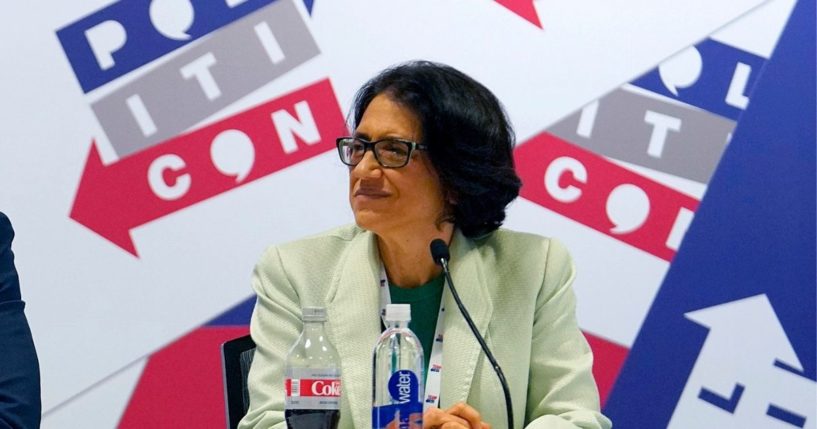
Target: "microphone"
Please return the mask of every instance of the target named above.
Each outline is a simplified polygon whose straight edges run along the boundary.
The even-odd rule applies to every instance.
[[[448,262],[450,258],[450,254],[448,246],[442,239],[435,239],[430,244],[430,250],[434,262],[442,267],[450,290],[455,301],[460,311],[472,332],[492,366],[497,376],[502,387],[505,401],[508,426],[509,429],[514,428],[513,421],[513,414],[511,398],[508,384],[503,372],[475,325],[470,315],[461,300],[454,286],[448,266]]]

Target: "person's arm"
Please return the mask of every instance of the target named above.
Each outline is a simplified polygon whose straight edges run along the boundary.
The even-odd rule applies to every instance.
[[[299,336],[302,325],[301,312],[298,297],[288,280],[280,259],[277,249],[273,247],[267,250],[256,267],[253,276],[252,285],[257,295],[257,299],[250,326],[251,335],[257,346],[248,378],[250,406],[247,414],[239,424],[239,428],[286,428],[284,417],[284,362],[289,349]]]
[[[18,275],[14,265],[14,257],[11,248],[14,233],[8,218],[0,212],[0,428],[36,428],[40,426],[41,413],[40,378],[38,361],[29,326],[24,313],[25,304],[21,299]]]
[[[550,240],[546,262],[544,283],[537,299],[532,339],[530,374],[530,384],[528,392],[526,421],[530,422],[525,428],[572,429],[606,429],[611,427],[611,422],[600,413],[598,392],[592,373],[592,353],[577,323],[575,315],[575,298],[572,288],[575,271],[571,258],[562,244],[554,240]]]

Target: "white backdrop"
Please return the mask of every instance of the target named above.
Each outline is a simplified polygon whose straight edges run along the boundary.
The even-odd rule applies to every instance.
[[[16,2],[0,17],[2,66],[0,81],[2,125],[0,129],[0,209],[9,215],[18,233],[14,245],[28,315],[40,359],[45,427],[111,427],[117,422],[147,356],[249,296],[249,273],[264,247],[353,221],[346,201],[346,171],[331,150],[136,227],[131,232],[138,258],[69,217],[94,139],[106,166],[125,158],[118,155],[90,106],[129,84],[147,76],[190,49],[209,43],[208,35],[86,94],[81,88],[55,32],[113,3],[85,0],[68,2]],[[424,1],[404,2],[316,0],[311,15],[302,1],[276,0],[293,4],[314,38],[320,53],[201,120],[187,130],[198,129],[328,77],[341,111],[345,116],[357,87],[387,65],[418,58],[444,62],[461,69],[489,87],[504,102],[521,143],[593,101],[637,78],[674,54],[708,37],[768,59],[794,1],[753,1],[533,1],[543,28],[536,26],[494,1]],[[584,331],[627,348],[631,345],[670,262],[522,198],[511,205],[506,227],[560,237],[573,253],[580,274],[575,286],[579,299],[579,320]],[[615,164],[700,200],[707,184],[613,160]],[[173,4],[187,1],[154,0],[171,23],[186,9]],[[181,111],[192,107],[181,103],[173,108]],[[324,142],[337,136],[320,135]]]

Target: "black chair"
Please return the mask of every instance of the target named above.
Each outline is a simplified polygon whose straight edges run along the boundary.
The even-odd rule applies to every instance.
[[[249,371],[253,358],[256,346],[250,335],[246,335],[223,343],[221,349],[227,428],[237,428],[239,422],[247,412],[249,405],[249,398],[247,380]]]

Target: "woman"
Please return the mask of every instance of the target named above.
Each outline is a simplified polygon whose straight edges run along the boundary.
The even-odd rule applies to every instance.
[[[324,306],[328,313],[327,332],[340,354],[343,390],[340,428],[370,428],[372,346],[381,331],[380,309],[384,301],[412,303],[412,328],[421,338],[428,361],[434,337],[441,333],[441,384],[434,398],[439,406],[426,409],[423,427],[469,428],[504,427],[506,419],[501,386],[443,284],[441,271],[429,255],[429,243],[438,237],[450,245],[452,276],[464,303],[504,371],[510,385],[515,421],[527,428],[609,428],[609,420],[599,413],[598,394],[591,373],[592,355],[576,323],[571,285],[575,271],[566,250],[557,242],[542,237],[498,229],[504,219],[506,205],[517,196],[521,182],[513,170],[513,132],[497,99],[482,85],[453,68],[429,62],[411,62],[384,71],[361,88],[353,105],[354,135],[336,141],[341,161],[349,166],[349,199],[357,224],[267,250],[255,270],[253,285],[258,297],[250,328],[258,347],[249,376],[251,405],[241,427],[283,427],[283,369],[285,354],[300,332],[302,306]],[[454,311],[438,313],[440,306]]]

